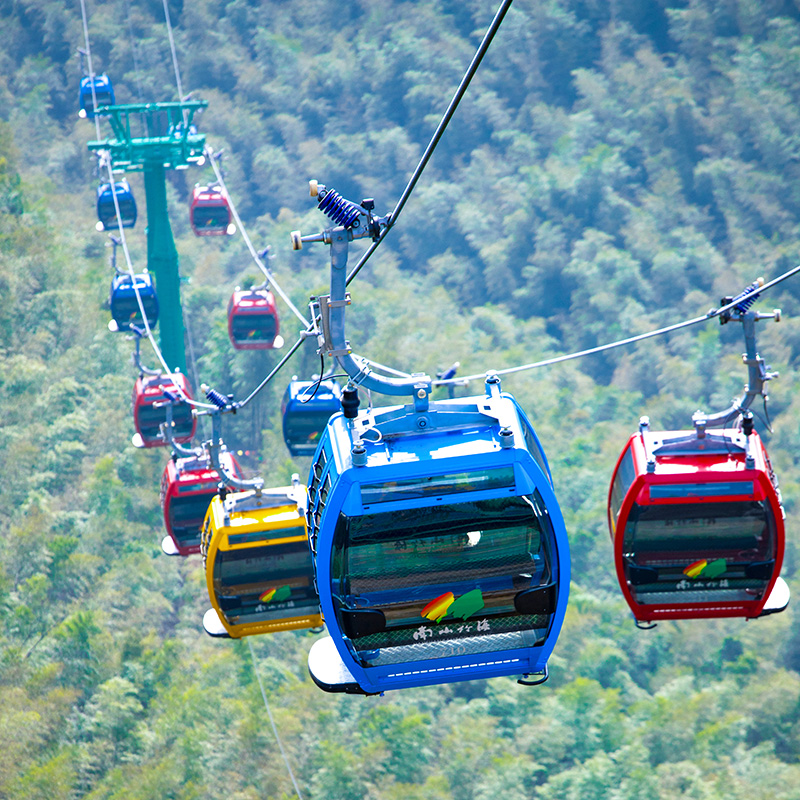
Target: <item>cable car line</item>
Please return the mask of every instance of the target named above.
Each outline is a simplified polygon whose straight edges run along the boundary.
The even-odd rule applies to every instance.
[[[122,222],[113,171],[109,155],[102,152],[98,154],[99,166],[101,170],[105,166],[108,172],[108,178],[115,209],[119,235],[119,241],[122,247],[124,256],[143,322],[145,333],[166,373],[170,374],[170,369],[166,364],[153,336],[138,287],[136,283],[134,270],[128,247],[124,228]],[[90,75],[93,80],[94,76],[85,0],[80,0],[85,48]],[[92,79],[92,91],[95,127],[97,140],[101,139],[99,118],[96,113],[97,107],[95,85]]]
[[[105,161],[110,177],[112,189],[112,194],[117,212],[119,239],[126,259],[127,273],[130,278],[132,287],[136,297],[144,328],[144,334],[149,341],[164,372],[164,377],[172,379],[175,388],[182,400],[191,406],[212,408],[212,407],[193,399],[184,392],[175,376],[181,374],[172,372],[167,364],[156,341],[149,323],[144,304],[135,274],[119,212],[119,205],[110,159],[101,155],[101,160]],[[138,336],[141,337],[141,332],[137,331]]]
[[[81,0],[81,9],[85,49],[87,59],[92,92],[93,118],[96,130],[97,139],[100,140],[100,124],[97,113],[97,101],[95,81],[89,36],[88,23],[85,0]]]
[[[226,194],[230,210],[255,263],[264,275],[266,280],[269,284],[284,301],[295,315],[304,325],[308,325],[308,320],[296,307],[274,278],[257,253],[236,209],[235,205],[226,187],[222,173],[217,162],[218,157],[211,148],[207,146],[206,155],[214,171],[216,180],[218,184]]]
[[[796,274],[800,269],[798,265],[760,287],[721,307],[711,309],[704,315],[642,334],[568,354],[524,365],[493,371],[500,375],[506,375],[552,365],[636,343],[655,336],[664,335],[715,318],[756,294],[767,290]],[[245,406],[268,384],[309,336],[314,335],[315,324],[309,324],[300,337],[281,360],[244,401],[236,404],[236,408]],[[470,381],[484,378],[486,373],[481,373],[462,377],[447,379],[438,379],[431,382],[431,387],[462,385]],[[355,360],[362,360],[369,365],[373,363],[361,356],[351,356]],[[322,234],[317,234],[307,238],[322,242]],[[411,377],[398,371],[386,369],[403,377]],[[359,379],[351,377],[354,383],[360,383],[364,378]],[[355,275],[351,272],[346,281],[349,282]],[[358,369],[359,374],[365,376],[364,369]],[[392,221],[389,214],[387,225]],[[316,323],[320,319],[315,315]]]
[[[143,321],[145,332],[166,372],[170,372],[156,344],[149,325],[143,302],[136,283],[134,270],[128,247],[119,204],[110,156],[101,152],[98,156],[98,164],[101,171],[104,165],[108,172],[108,177],[118,225],[119,241],[122,247],[126,263],[141,315]],[[92,82],[93,114],[97,140],[101,139],[99,118],[96,112],[97,108],[95,84],[85,0],[80,0],[85,49],[90,75]]]
[[[303,799],[280,738],[277,727],[273,718],[261,678],[258,670],[258,666],[251,639],[247,639],[254,670],[269,719],[271,725],[283,759],[295,791],[299,800]]]
[[[738,298],[731,302],[718,308],[712,308],[704,315],[645,333],[588,349],[524,365],[496,370],[497,375],[506,375],[551,365],[602,352],[657,336],[669,333],[700,323],[713,319],[734,308],[745,300],[752,298],[794,275],[800,271],[800,265],[798,265],[760,287],[744,294],[744,298]],[[482,379],[486,373],[482,373],[459,378],[434,381],[433,386],[442,386],[455,384],[461,381],[466,381]]]
[[[755,348],[754,321],[779,316],[749,310],[761,293],[800,271],[800,264],[765,285],[762,278],[703,316],[567,355],[486,373],[485,396],[454,400],[451,388],[485,376],[454,377],[458,362],[435,379],[421,373],[408,374],[352,354],[345,332],[346,289],[397,221],[452,118],[513,0],[504,0],[394,210],[382,217],[373,215],[374,200],[350,201],[313,181],[312,195],[336,227],[305,237],[292,233],[293,245],[320,241],[330,246],[330,295],[311,299],[309,321],[283,292],[251,241],[228,194],[228,204],[256,266],[305,327],[294,346],[242,403],[201,383],[209,404],[193,401],[180,372],[171,373],[154,338],[130,258],[110,154],[100,151],[98,166],[107,168],[120,239],[113,238],[115,271],[117,245],[121,244],[144,327],[130,326],[136,340],[134,360],[142,374],[154,376],[150,409],[165,409],[166,418],[152,434],[152,411],[144,447],[170,443],[175,457],[194,458],[219,477],[219,489],[198,535],[215,615],[228,634],[234,637],[267,630],[244,630],[230,611],[243,600],[232,591],[212,594],[212,572],[217,553],[231,547],[230,513],[209,522],[222,509],[244,514],[273,500],[293,499],[295,539],[314,554],[312,581],[316,603],[321,600],[333,641],[316,648],[312,679],[327,691],[374,693],[388,689],[523,672],[522,684],[535,685],[548,679],[547,660],[563,621],[569,586],[569,551],[564,522],[553,490],[550,470],[536,434],[515,398],[501,392],[499,377],[610,350],[717,318],[724,324],[737,314],[744,327],[749,380],[744,395],[721,413],[693,416],[698,445],[689,458],[720,456],[748,474],[688,478],[681,472],[682,485],[660,473],[647,484],[659,456],[687,456],[687,432],[649,432],[649,421],[640,423],[638,447],[647,463],[635,478],[656,501],[626,501],[610,523],[613,534],[639,524],[640,507],[650,511],[663,498],[684,527],[704,521],[703,510],[690,509],[698,519],[680,515],[685,498],[696,505],[751,504],[740,516],[755,519],[754,506],[760,503],[764,531],[748,559],[728,557],[728,570],[739,594],[758,594],[759,604],[739,599],[736,616],[757,616],[784,610],[769,598],[784,556],[781,494],[765,449],[753,429],[752,401],[760,395],[769,418],[764,384],[773,378]],[[220,436],[221,415],[246,406],[283,367],[309,335],[318,339],[321,374],[300,393],[299,404],[311,404],[324,381],[325,355],[335,359],[350,379],[334,405],[344,413],[328,416],[319,443],[308,437],[314,459],[307,492],[295,474],[291,492],[265,491],[263,478],[242,479]],[[661,599],[667,581],[652,562],[635,563],[628,543],[619,546],[617,572],[638,624],[658,618],[684,618],[689,612]],[[703,584],[685,581],[704,573],[709,580],[725,573],[726,558],[709,546],[710,534],[700,531],[693,564],[669,565],[670,575],[696,592]],[[392,561],[406,559],[407,539],[422,542],[435,557],[439,539],[450,535],[449,550],[465,549],[441,575],[441,555],[414,575],[391,573]],[[196,429],[179,431],[173,412],[186,415],[189,404],[204,410],[188,414],[191,422],[210,415],[212,435],[200,448],[186,448]],[[441,460],[432,471],[377,447],[403,438],[412,452]],[[297,796],[302,799],[267,701],[251,642],[247,643],[271,725]],[[97,94],[90,52],[85,0],[81,1],[95,127],[100,140]],[[413,397],[410,405],[372,409],[371,391]],[[166,374],[144,367],[139,354],[142,336],[148,338]],[[349,275],[347,268],[349,242],[368,237],[372,240]],[[179,98],[183,92],[167,0],[163,2]],[[205,148],[219,185],[227,196],[218,154]],[[437,625],[449,615],[465,622],[476,613],[477,628]],[[450,387],[450,401],[428,401],[433,387]],[[737,518],[713,510],[707,520],[731,527]],[[369,393],[369,410],[358,413],[358,386]],[[428,593],[409,616],[410,592]],[[186,324],[194,375],[198,379],[191,332]],[[360,488],[360,507],[349,499],[351,486]],[[444,435],[460,433],[459,453]],[[514,562],[508,570],[498,563],[505,553]],[[654,549],[669,549],[666,534]],[[543,658],[528,658],[535,643]],[[524,530],[528,544],[516,552]],[[722,434],[705,434],[711,427],[722,428]],[[700,616],[720,611],[707,605]],[[257,534],[270,527],[261,518]],[[137,431],[139,402],[133,401]],[[726,428],[738,417],[733,436]],[[369,572],[379,559],[382,572]],[[638,614],[636,604],[651,607]]]
[[[370,257],[382,239],[399,216],[416,185],[483,59],[513,0],[503,0],[490,25],[413,174],[394,209],[390,214],[379,238],[375,240],[360,258],[355,268],[347,277],[345,285],[349,285]],[[256,263],[276,290],[299,319],[306,323],[306,327],[298,339],[272,371],[262,380],[245,400],[236,404],[237,408],[244,407],[265,387],[299,348],[307,337],[313,333],[317,320],[311,323],[298,311],[274,281],[258,257],[228,194],[232,213],[245,238],[246,243]],[[208,156],[220,185],[225,189],[225,184],[211,151]],[[411,377],[386,367],[385,370],[404,378]]]
[[[179,101],[183,101],[184,98],[180,72],[170,17],[167,0],[163,0],[163,5],[167,30],[171,53]],[[184,124],[186,119],[184,114]]]
[[[513,0],[504,0],[494,18],[471,63],[410,180],[393,211],[387,215],[385,225],[347,276],[345,286],[350,284],[395,223],[435,149],[498,29]],[[550,365],[634,343],[651,337],[668,333],[706,320],[711,317],[707,315],[648,333],[572,354],[499,371],[498,374],[507,374]],[[301,333],[300,337],[276,366],[239,406],[245,405],[262,390],[299,348],[305,339],[314,332],[316,320]],[[482,378],[483,374],[445,380],[433,381],[432,386],[448,386]],[[786,274],[781,280],[794,274],[795,270]],[[778,280],[762,288],[769,288]],[[714,313],[720,313],[722,309],[717,309]]]
[[[144,103],[138,64],[138,60],[136,52],[137,48],[133,29],[130,2],[130,0],[125,0],[129,36],[131,44],[131,50],[135,77],[137,88],[137,93],[140,104]]]
[[[137,300],[144,327],[144,331],[153,349],[167,376],[171,376],[172,372],[162,355],[149,324],[143,301],[135,278],[135,274],[127,243],[117,192],[117,188],[109,155],[101,150],[98,155],[100,169],[106,167],[118,225],[119,239],[124,254],[128,272]],[[93,76],[93,70],[87,18],[85,0],[81,0],[81,7],[85,46],[90,75]],[[201,407],[206,406],[186,396],[176,384],[177,389],[187,403]],[[101,140],[98,114],[94,113],[94,120],[97,139]],[[97,107],[94,82],[92,85],[93,102],[95,111]]]
[[[457,108],[511,5],[514,0],[503,0],[447,108],[406,187],[392,212],[388,216],[388,221],[380,236],[364,252],[347,278],[346,285],[349,285],[377,248],[394,225],[408,200]]]

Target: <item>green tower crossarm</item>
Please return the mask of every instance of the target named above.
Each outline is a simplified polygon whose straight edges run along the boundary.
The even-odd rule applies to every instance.
[[[98,109],[98,114],[107,117],[114,134],[114,139],[88,142],[89,150],[109,152],[114,170],[141,171],[146,163],[159,162],[167,169],[181,169],[202,161],[205,144],[205,135],[193,131],[193,119],[196,112],[208,105],[206,101],[189,101],[106,106]]]
[[[208,105],[206,101],[193,101],[105,106],[97,111],[109,120],[115,138],[101,141],[89,141],[89,150],[107,153],[113,170],[143,171],[147,205],[147,240],[148,268],[154,277],[159,300],[159,341],[162,354],[170,369],[186,372],[186,362],[178,258],[168,216],[165,169],[184,169],[194,163],[201,164],[204,157],[205,135],[196,132],[192,123],[195,113]]]

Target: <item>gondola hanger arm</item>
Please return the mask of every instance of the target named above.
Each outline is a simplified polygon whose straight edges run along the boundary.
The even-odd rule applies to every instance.
[[[304,237],[298,230],[291,233],[293,249],[298,250],[305,243],[320,242],[330,247],[330,294],[317,298],[313,316],[315,320],[319,317],[319,325],[315,327],[320,354],[335,358],[354,384],[369,390],[393,396],[411,395],[418,410],[426,410],[432,382],[430,377],[421,373],[401,378],[391,378],[374,373],[362,359],[354,357],[345,333],[345,311],[351,300],[346,290],[349,242],[368,237],[375,242],[389,223],[389,217],[374,215],[374,200],[368,198],[357,204],[346,199],[333,189],[312,180],[310,184],[310,194],[317,199],[319,209],[338,225]]]

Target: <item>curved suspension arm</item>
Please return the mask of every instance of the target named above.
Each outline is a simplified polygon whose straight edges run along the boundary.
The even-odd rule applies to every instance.
[[[211,416],[212,424],[212,438],[205,442],[204,446],[213,467],[219,474],[221,482],[234,489],[241,491],[254,490],[257,496],[261,496],[264,480],[260,477],[247,480],[236,477],[226,472],[220,461],[219,455],[224,445],[220,433],[220,426],[221,408],[204,412]]]
[[[756,397],[761,396],[767,401],[768,397],[765,391],[765,384],[770,380],[779,376],[779,372],[769,372],[764,360],[757,351],[756,342],[755,324],[757,320],[770,319],[780,320],[780,310],[776,310],[771,313],[764,313],[747,310],[729,318],[742,323],[745,341],[745,351],[743,359],[748,368],[748,381],[743,395],[734,401],[728,409],[711,415],[706,415],[699,411],[693,415],[693,422],[696,429],[726,427],[735,416],[745,416]]]
[[[134,325],[130,325],[130,329],[134,335],[135,343],[135,349],[132,355],[132,360],[139,371],[144,375],[149,375],[156,376],[162,374],[162,370],[156,370],[145,367],[141,360],[140,346],[142,337],[146,335],[143,330]]]
[[[160,424],[159,429],[162,436],[171,446],[173,453],[185,457],[198,457],[202,452],[199,448],[189,448],[185,447],[176,441],[174,433],[173,410],[173,401],[169,399],[166,403],[166,422]],[[165,389],[164,394],[169,394]]]
[[[357,204],[343,198],[339,193],[320,184],[316,181],[310,181],[311,196],[318,198],[319,209],[339,225],[316,234],[302,236],[298,230],[291,233],[293,249],[300,250],[303,243],[320,242],[329,245],[331,262],[330,295],[318,298],[319,313],[313,313],[313,330],[308,333],[317,335],[321,353],[335,358],[354,385],[392,396],[412,395],[417,405],[426,406],[432,385],[431,378],[423,373],[392,378],[374,372],[368,367],[368,360],[353,356],[345,332],[345,310],[349,302],[346,290],[348,280],[347,269],[349,243],[355,239],[368,238],[377,241],[390,223],[390,215],[381,217],[373,215],[374,202],[370,197]],[[321,331],[316,322],[321,323]]]
[[[342,369],[349,375],[352,382],[369,390],[389,395],[418,395],[421,391],[426,396],[431,392],[431,378],[423,373],[402,378],[390,378],[373,372],[364,361],[355,359],[351,353],[345,334],[346,284],[349,240],[352,232],[342,227],[338,227],[326,232],[330,237],[331,259],[331,292],[329,302],[330,341],[332,352]]]

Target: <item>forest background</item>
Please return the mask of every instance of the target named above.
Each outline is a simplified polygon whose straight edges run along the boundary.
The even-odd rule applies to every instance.
[[[760,275],[774,277],[800,260],[800,7],[790,0],[517,0],[397,226],[352,286],[349,336],[356,351],[399,370],[436,372],[458,360],[464,375],[521,364],[698,316]],[[106,330],[109,259],[105,236],[94,231],[95,163],[85,147],[95,129],[77,116],[81,6],[56,0],[0,0],[0,462],[3,472],[0,578],[0,797],[16,800],[287,799],[294,793],[266,717],[247,643],[210,640],[200,627],[208,602],[200,558],[170,559],[162,555],[158,483],[168,453],[132,448],[130,340]],[[721,410],[744,385],[740,328],[713,322],[622,350],[504,379],[531,417],[548,454],[572,544],[573,583],[569,609],[546,685],[532,690],[505,678],[369,697],[327,696],[311,683],[304,661],[315,634],[287,633],[253,639],[257,666],[303,796],[321,800],[664,799],[787,800],[800,798],[800,634],[797,607],[765,620],[667,623],[648,633],[636,630],[615,582],[605,511],[608,483],[617,455],[644,412],[661,428],[686,427],[694,409]],[[380,214],[395,204],[496,8],[486,0],[355,0],[169,0],[184,88],[210,103],[198,122],[214,149],[224,149],[228,187],[257,246],[272,245],[274,274],[300,308],[327,284],[326,248],[290,252],[289,230],[325,227],[306,190],[313,177],[356,200],[371,195]],[[192,376],[242,398],[278,360],[281,353],[235,353],[228,341],[224,310],[232,288],[259,278],[241,239],[197,239],[188,227],[187,196],[194,182],[212,179],[208,167],[169,175],[170,213],[181,261],[184,305],[192,335]],[[88,8],[94,68],[112,75],[120,102],[176,99],[161,0],[90,0]],[[758,423],[781,481],[789,530],[784,575],[798,592],[799,428],[800,277],[765,296],[762,308],[783,307],[784,321],[759,327],[760,350],[779,373],[770,407],[774,434]],[[288,457],[280,435],[280,397],[292,373],[309,378],[319,364],[310,344],[225,432],[231,447],[252,452],[246,464],[276,486],[309,467]],[[128,238],[136,268],[145,267],[144,196],[140,176],[130,175],[143,214]],[[289,343],[300,326],[285,312],[281,324]]]

